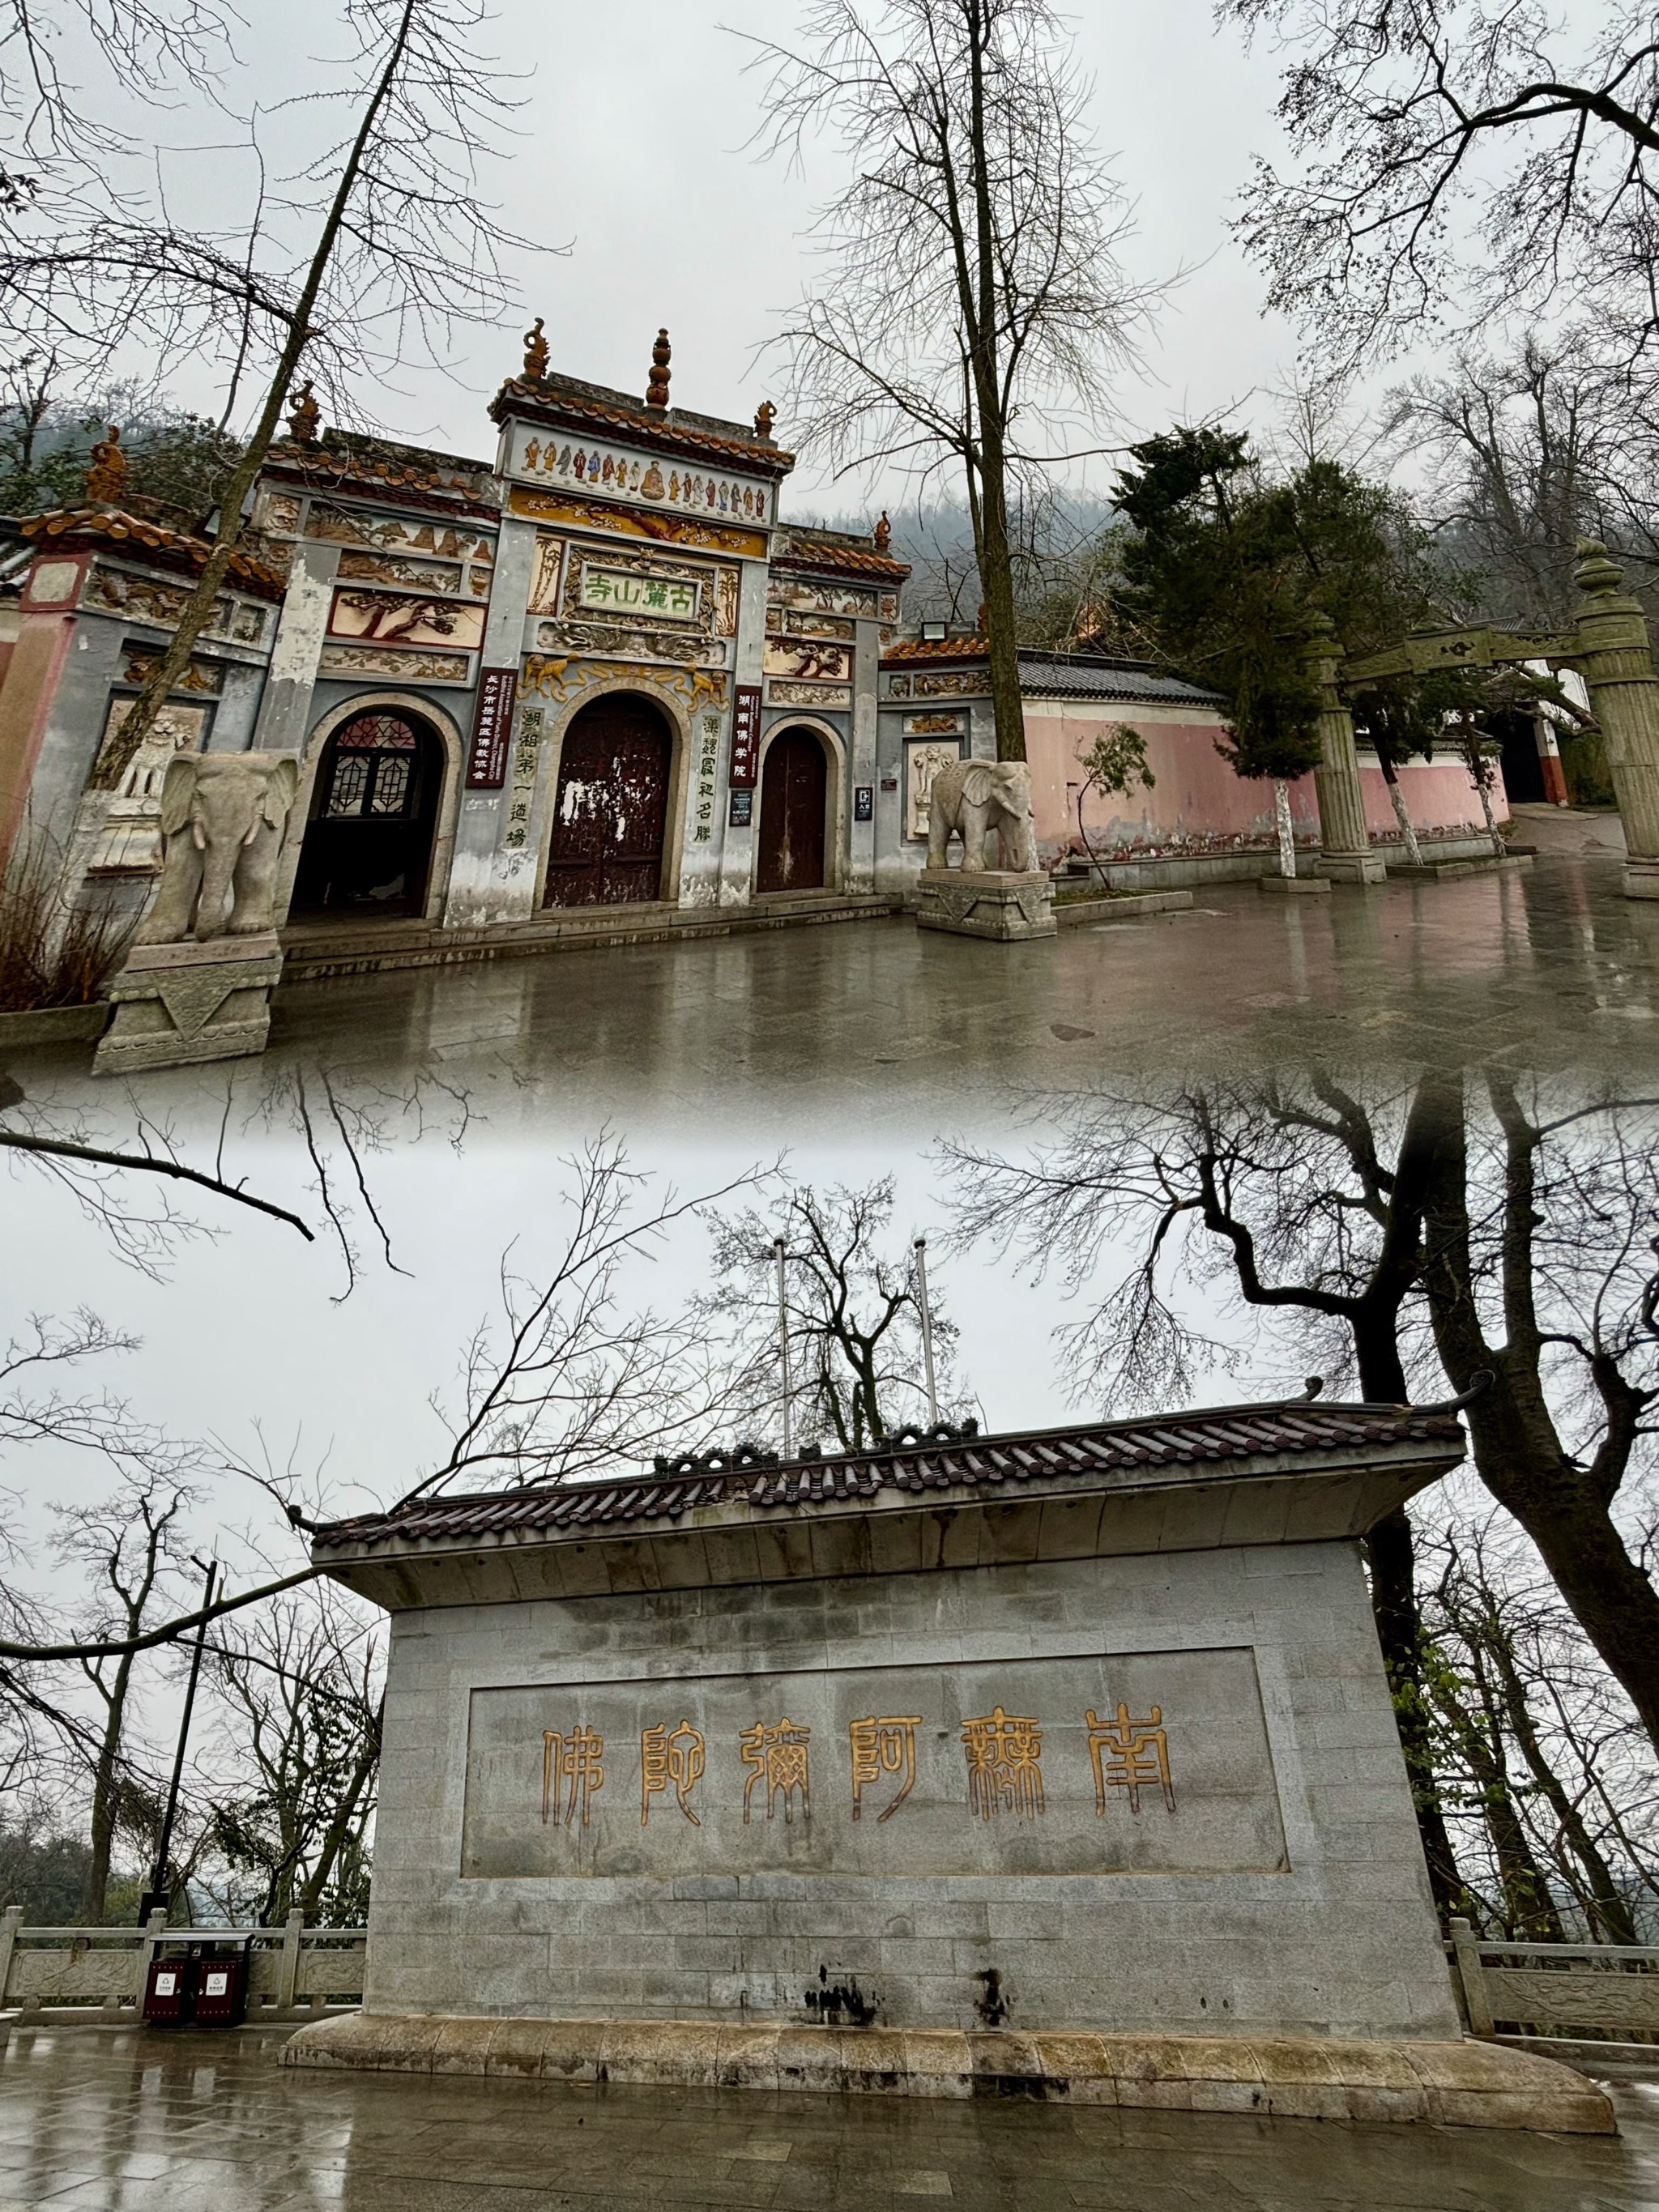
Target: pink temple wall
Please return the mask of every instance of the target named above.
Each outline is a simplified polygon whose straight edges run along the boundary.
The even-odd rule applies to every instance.
[[[1136,713],[1131,706],[1060,708],[1044,701],[1026,701],[1026,737],[1038,842],[1045,862],[1073,849],[1080,853],[1076,807],[1081,757],[1103,731],[1127,726],[1139,731],[1155,783],[1151,791],[1134,787],[1127,797],[1091,793],[1083,815],[1091,840],[1103,854],[1107,848],[1215,853],[1276,845],[1273,784],[1239,778],[1215,747],[1223,726],[1219,717],[1197,713],[1179,720],[1161,719],[1170,709]],[[1466,836],[1485,834],[1480,799],[1462,763],[1448,757],[1408,763],[1400,770],[1401,789],[1419,835]],[[1361,778],[1369,827],[1374,837],[1397,838],[1397,825],[1382,772],[1361,760]],[[1315,781],[1310,774],[1291,784],[1291,811],[1298,845],[1318,843],[1319,825]],[[1493,813],[1502,822],[1510,811],[1500,775],[1491,793]]]

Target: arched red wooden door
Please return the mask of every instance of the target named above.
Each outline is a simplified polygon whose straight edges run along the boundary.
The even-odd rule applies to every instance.
[[[763,893],[822,888],[825,878],[827,763],[823,743],[809,730],[792,727],[779,733],[769,745],[763,769],[757,890]]]
[[[672,754],[671,734],[660,714],[649,702],[631,694],[617,694],[592,702],[574,716],[563,739],[544,899],[548,905],[564,907],[651,902],[660,898]]]

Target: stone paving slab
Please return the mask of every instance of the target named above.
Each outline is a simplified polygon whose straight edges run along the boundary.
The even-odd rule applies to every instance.
[[[1029,2100],[1125,2110],[1155,2109],[1585,2134],[1614,2131],[1610,2098],[1583,2075],[1552,2059],[1492,2043],[1246,2036],[930,2031],[779,2025],[737,2027],[676,2020],[505,2021],[495,2017],[346,2014],[302,2027],[279,2051],[283,2067],[487,2075],[496,2044],[520,2077],[574,2083],[667,2084],[907,2098]]]
[[[642,2212],[662,2205],[706,2212],[755,2205],[775,2212],[906,2212],[927,2203],[994,2212],[1650,2212],[1659,2202],[1659,2080],[1615,2087],[1620,2136],[1556,2136],[1437,2126],[1395,2127],[991,2100],[932,2100],[606,2084],[566,2086],[471,2077],[283,2069],[274,2035],[79,2028],[19,2030],[0,2063],[0,2212]]]

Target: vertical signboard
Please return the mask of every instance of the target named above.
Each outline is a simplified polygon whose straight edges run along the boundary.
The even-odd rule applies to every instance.
[[[499,788],[505,783],[511,726],[516,693],[517,671],[515,667],[486,669],[482,672],[472,738],[468,758],[466,782],[469,788]]]
[[[732,746],[729,781],[732,787],[752,787],[757,784],[761,723],[762,692],[760,686],[736,686]]]

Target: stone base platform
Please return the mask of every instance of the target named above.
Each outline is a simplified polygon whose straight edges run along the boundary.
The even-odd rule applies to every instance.
[[[135,945],[107,988],[115,1012],[94,1054],[94,1073],[118,1074],[261,1054],[266,1046],[270,1022],[270,993],[282,974],[283,954],[274,932],[193,942]]]
[[[890,2029],[638,2020],[569,2020],[357,2014],[331,2017],[301,2029],[278,2053],[284,2065],[506,2077],[569,2083],[607,2081],[940,2098],[1009,2097],[1096,2106],[1610,2135],[1618,2132],[1610,2100],[1592,2081],[1555,2061],[1485,2042],[1417,2042],[1261,2036],[1209,2038],[1160,2034]]]
[[[1328,877],[1310,874],[1287,878],[1281,874],[1266,874],[1257,879],[1257,889],[1263,893],[1291,896],[1329,896],[1332,880]]]
[[[301,920],[283,932],[288,984],[419,968],[464,964],[549,953],[719,938],[793,927],[892,918],[902,913],[902,898],[854,893],[810,892],[770,895],[745,906],[679,908],[661,902],[617,907],[549,908],[527,921],[448,927],[416,921],[325,922]]]
[[[1042,871],[1028,872],[923,868],[917,878],[919,902],[916,915],[917,927],[1007,943],[1056,935],[1050,878]]]
[[[1386,869],[1389,881],[1431,882],[1476,874],[1514,871],[1532,866],[1531,854],[1506,854],[1501,856],[1496,854],[1428,860],[1421,867],[1389,857]]]
[[[1629,859],[1624,872],[1624,888],[1626,897],[1635,899],[1659,900],[1659,860],[1647,857]]]

